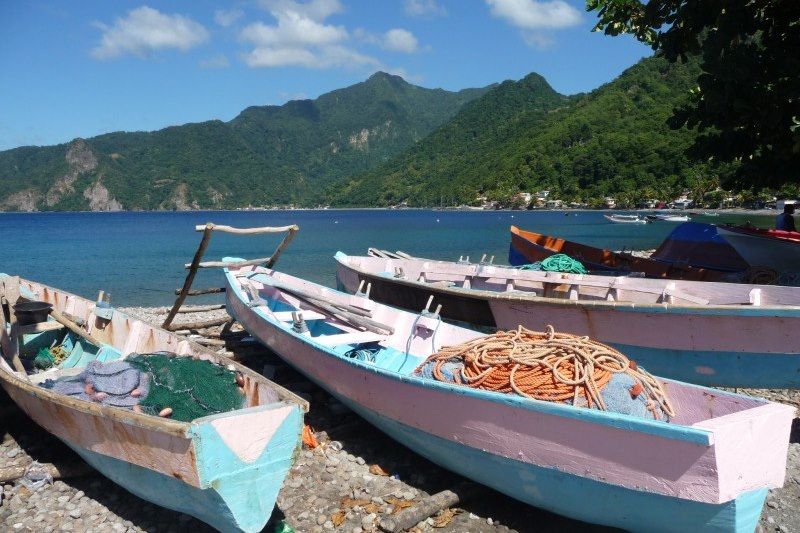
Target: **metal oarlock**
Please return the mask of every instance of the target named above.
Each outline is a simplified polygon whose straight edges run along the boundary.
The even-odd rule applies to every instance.
[[[466,257],[462,256],[459,257],[458,263],[463,264],[470,264],[469,258],[468,254]]]
[[[371,282],[366,282],[366,291],[363,290],[366,281],[362,279],[360,282],[358,289],[355,294],[356,296],[368,299],[370,298],[371,286]]]
[[[436,307],[435,311],[431,312],[430,307],[433,301],[434,297],[433,295],[430,295],[425,307],[420,314],[425,317],[436,319],[440,319],[440,314],[442,307],[441,303]]]
[[[301,334],[306,333],[309,331],[308,327],[303,317],[302,313],[298,312],[292,312],[292,321],[293,319],[292,329],[296,332]]]

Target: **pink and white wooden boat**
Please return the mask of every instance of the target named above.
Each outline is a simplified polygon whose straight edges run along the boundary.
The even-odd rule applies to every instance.
[[[280,357],[394,439],[436,463],[523,502],[584,521],[639,531],[754,531],[768,489],[783,485],[790,428],[794,413],[793,407],[679,382],[663,380],[678,416],[670,423],[468,388],[415,376],[412,371],[437,349],[478,337],[480,332],[445,323],[435,315],[402,311],[359,295],[350,295],[262,267],[243,266],[226,270],[228,312]],[[351,309],[349,318],[330,309]],[[360,327],[351,316],[369,320]]]
[[[114,310],[109,320],[95,314],[95,304],[78,296],[37,283],[0,274],[0,294],[9,304],[7,313],[20,294],[24,298],[47,302],[58,312],[71,315],[89,326],[87,332],[102,343],[96,347],[79,336],[74,337],[74,348],[67,359],[57,367],[39,374],[25,375],[6,360],[14,350],[11,337],[19,338],[22,352],[49,345],[53,336],[65,334],[57,322],[49,321],[10,330],[0,313],[0,384],[12,399],[31,419],[65,443],[102,474],[134,494],[157,505],[194,516],[221,531],[260,532],[271,516],[279,490],[299,448],[303,414],[308,406],[305,401],[247,368],[187,340]],[[89,361],[122,359],[129,353],[151,353],[158,351],[174,352],[180,356],[201,358],[234,369],[243,376],[244,405],[242,409],[183,422],[73,398],[36,385],[45,379],[74,374]]]
[[[726,283],[602,276],[533,271],[483,264],[469,264],[418,259],[348,256],[340,252],[336,255],[338,280],[341,288],[351,294],[368,285],[372,299],[407,309],[421,309],[433,295],[433,305],[442,305],[443,317],[478,325],[513,330],[519,325],[542,332],[550,324],[557,330],[591,337],[615,347],[656,374],[694,383],[717,386],[768,388],[800,388],[800,288]]]

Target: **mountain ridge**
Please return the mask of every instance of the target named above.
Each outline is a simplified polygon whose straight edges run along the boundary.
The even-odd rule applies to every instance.
[[[150,132],[112,132],[50,146],[26,146],[0,152],[0,210],[173,209],[221,208],[297,202],[314,195],[319,188],[345,174],[366,170],[411,145],[452,116],[462,105],[491,88],[466,89],[455,92],[417,87],[394,75],[378,72],[361,82],[320,95],[317,99],[292,100],[282,105],[249,106],[229,121],[214,120],[170,126]],[[67,154],[75,150],[95,160],[89,169],[72,163]]]

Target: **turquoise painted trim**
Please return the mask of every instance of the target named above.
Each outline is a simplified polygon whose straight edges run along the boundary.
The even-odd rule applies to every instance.
[[[210,422],[220,416],[207,417],[194,421],[189,432],[193,440],[201,486],[214,488],[224,502],[232,516],[231,520],[243,531],[260,531],[271,515],[278,493],[293,462],[295,451],[299,449],[303,420],[300,409],[294,406],[258,459],[251,463],[245,463],[227,446]],[[253,409],[257,410],[267,410],[285,407],[283,402]],[[235,412],[241,414],[252,410],[248,409]]]
[[[344,397],[339,397],[341,401],[388,435],[437,464],[531,505],[582,521],[616,527],[631,531],[654,532],[674,532],[679,531],[752,533],[757,525],[768,490],[760,489],[744,493],[732,501],[720,504],[703,503],[630,489],[551,469],[533,465],[498,456],[426,433],[368,410]]]
[[[66,441],[64,442],[89,464],[111,480],[133,494],[156,505],[193,516],[224,533],[241,531],[228,506],[218,492],[212,488],[201,489],[189,485],[175,478],[114,458],[85,449]]]
[[[713,433],[702,429],[666,423],[661,421],[638,418],[611,412],[579,408],[564,404],[548,402],[454,385],[387,370],[355,359],[348,358],[332,349],[318,343],[311,337],[296,334],[288,324],[275,321],[272,316],[258,308],[252,310],[265,322],[328,356],[340,359],[351,365],[357,366],[363,371],[378,374],[393,380],[409,383],[415,386],[443,391],[448,393],[473,397],[489,402],[566,418],[574,419],[629,431],[634,431],[680,441],[685,441],[704,446],[710,446],[713,442]],[[225,272],[231,292],[246,306],[248,300],[231,273],[225,268]],[[236,261],[241,259],[225,257],[224,261]],[[233,309],[227,311],[235,316]],[[332,289],[314,284],[327,290]]]
[[[617,343],[612,343],[614,347],[656,375],[667,374],[679,380],[709,386],[753,388],[800,388],[800,354],[788,354],[718,351],[697,351],[655,348]],[[713,369],[712,374],[703,369]]]

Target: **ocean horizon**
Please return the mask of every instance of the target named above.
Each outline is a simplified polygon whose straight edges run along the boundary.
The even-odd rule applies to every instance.
[[[285,210],[70,212],[0,213],[0,235],[4,236],[5,253],[0,261],[0,271],[54,286],[93,299],[99,289],[111,293],[114,306],[165,306],[174,302],[174,289],[181,286],[186,273],[183,264],[190,262],[201,236],[193,227],[210,222],[238,227],[299,225],[300,231],[275,266],[282,271],[330,286],[335,286],[335,251],[362,256],[370,246],[434,259],[455,260],[464,255],[477,262],[483,254],[495,257],[495,264],[507,263],[510,225],[615,250],[647,250],[656,248],[677,224],[620,225],[607,223],[602,217],[610,211],[499,211],[407,209],[372,209],[307,209]],[[227,256],[249,258],[270,256],[283,235],[238,236],[215,233],[204,259],[217,260]],[[749,220],[761,226],[770,222],[764,215],[756,214],[724,214],[717,217],[695,216],[696,222],[739,223]],[[195,288],[223,285],[221,270],[201,270],[194,283]],[[220,295],[191,299],[191,303],[221,301]]]

